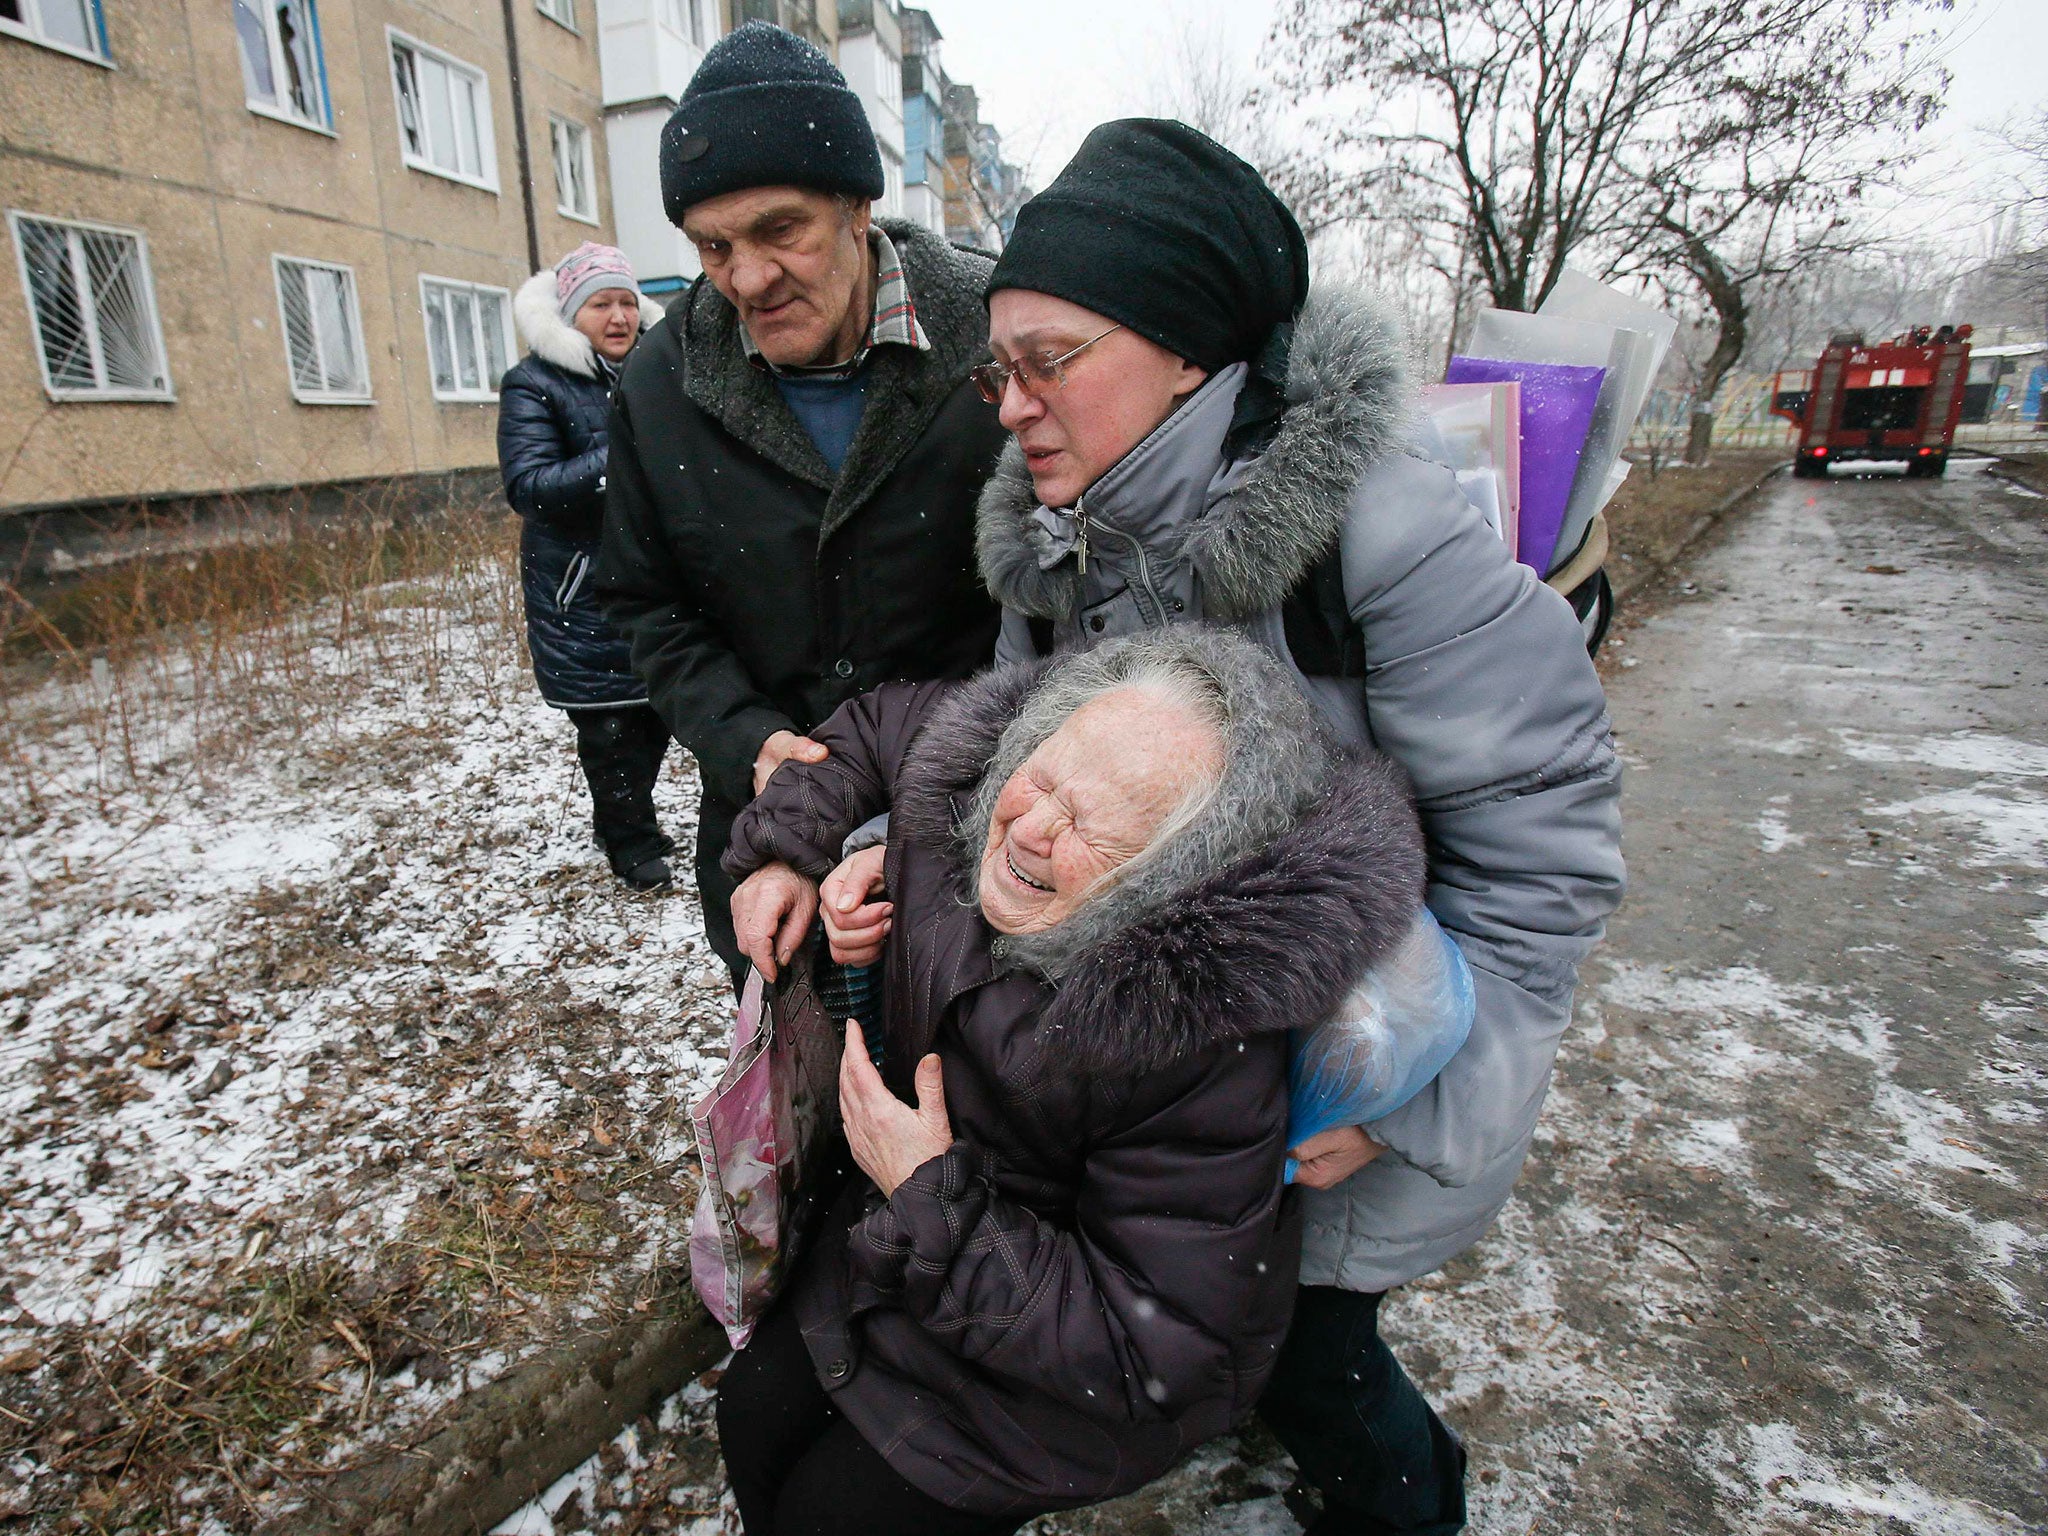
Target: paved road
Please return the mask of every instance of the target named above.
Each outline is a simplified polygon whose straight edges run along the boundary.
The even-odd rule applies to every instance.
[[[2048,1529],[2048,1145],[2048,504],[1958,462],[1945,482],[1776,480],[1691,568],[1674,600],[1623,636],[1609,691],[1626,758],[1631,895],[1588,984],[1528,1174],[1504,1221],[1482,1248],[1389,1304],[1401,1350],[1472,1445],[1476,1533],[2016,1533]],[[1150,1497],[1061,1529],[1286,1533],[1297,1529],[1271,1490],[1285,1470],[1255,1436],[1234,1460],[1219,1453]]]
[[[1619,637],[1609,688],[1626,759],[1631,897],[1592,967],[1528,1173],[1497,1230],[1480,1248],[1390,1302],[1389,1333],[1473,1451],[1473,1531],[1481,1536],[1808,1536],[2011,1536],[2048,1530],[2048,1143],[2048,504],[1957,462],[1946,482],[1777,480],[1690,565],[1687,584]],[[1279,1449],[1254,1429],[1134,1498],[1034,1526],[1035,1536],[1286,1536],[1300,1529],[1279,1495],[1291,1476]],[[715,1505],[718,1491],[700,1414],[675,1440],[678,1509]],[[722,1522],[682,1515],[676,1529],[709,1534]]]

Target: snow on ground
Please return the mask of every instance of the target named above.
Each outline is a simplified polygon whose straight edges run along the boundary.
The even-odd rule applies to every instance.
[[[13,1470],[0,1475],[0,1509],[58,1509],[90,1486],[134,1516],[136,1490],[114,1494],[130,1464],[186,1445],[158,1443],[180,1414],[226,1448],[189,1470],[166,1530],[245,1513],[252,1496],[310,1462],[334,1462],[369,1429],[385,1437],[568,1327],[629,1305],[659,1266],[679,1261],[694,1167],[685,1108],[722,1061],[728,995],[690,894],[635,895],[612,880],[593,841],[570,726],[538,701],[504,625],[469,616],[438,668],[392,665],[367,678],[316,652],[358,696],[331,727],[306,731],[256,717],[239,753],[210,763],[197,732],[161,729],[131,784],[108,765],[106,669],[79,687],[49,680],[9,701],[16,719],[33,720],[34,805],[5,807],[10,847],[0,872],[0,1384]],[[273,1348],[286,1381],[237,1382],[241,1394],[269,1392],[252,1435],[217,1434],[215,1347]],[[664,824],[687,844],[694,819],[694,774],[677,751],[659,793]],[[149,1422],[109,1359],[137,1382],[177,1380]]]

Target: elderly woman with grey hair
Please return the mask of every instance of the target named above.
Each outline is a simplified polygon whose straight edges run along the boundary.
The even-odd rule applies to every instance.
[[[960,682],[887,686],[847,704],[817,734],[825,759],[784,765],[736,826],[727,860],[741,945],[771,979],[807,932],[847,834],[888,809],[887,889],[892,898],[880,1039],[869,1043],[850,1025],[839,1090],[853,1170],[771,1311],[720,1387],[720,1442],[748,1536],[821,1531],[1007,1533],[1035,1515],[1129,1492],[1249,1413],[1271,1371],[1292,1307],[1300,1230],[1286,1190],[1288,1030],[1324,1020],[1358,977],[1403,937],[1421,906],[1422,846],[1404,778],[1382,758],[1341,751],[1270,656],[1231,632],[1181,629]]]

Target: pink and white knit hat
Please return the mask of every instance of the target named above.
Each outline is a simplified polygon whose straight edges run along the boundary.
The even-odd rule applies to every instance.
[[[607,288],[623,288],[638,291],[637,281],[626,256],[617,248],[593,242],[585,242],[561,261],[555,268],[556,284],[560,313],[564,321],[572,321],[584,303],[594,294]]]

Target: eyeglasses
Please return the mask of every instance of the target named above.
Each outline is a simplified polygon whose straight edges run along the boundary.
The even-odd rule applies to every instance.
[[[1108,335],[1124,328],[1120,323],[1058,356],[1042,353],[1021,358],[1011,366],[993,362],[971,369],[969,375],[985,402],[1001,405],[1009,381],[1014,380],[1027,396],[1038,398],[1063,388],[1066,382],[1065,363]]]

